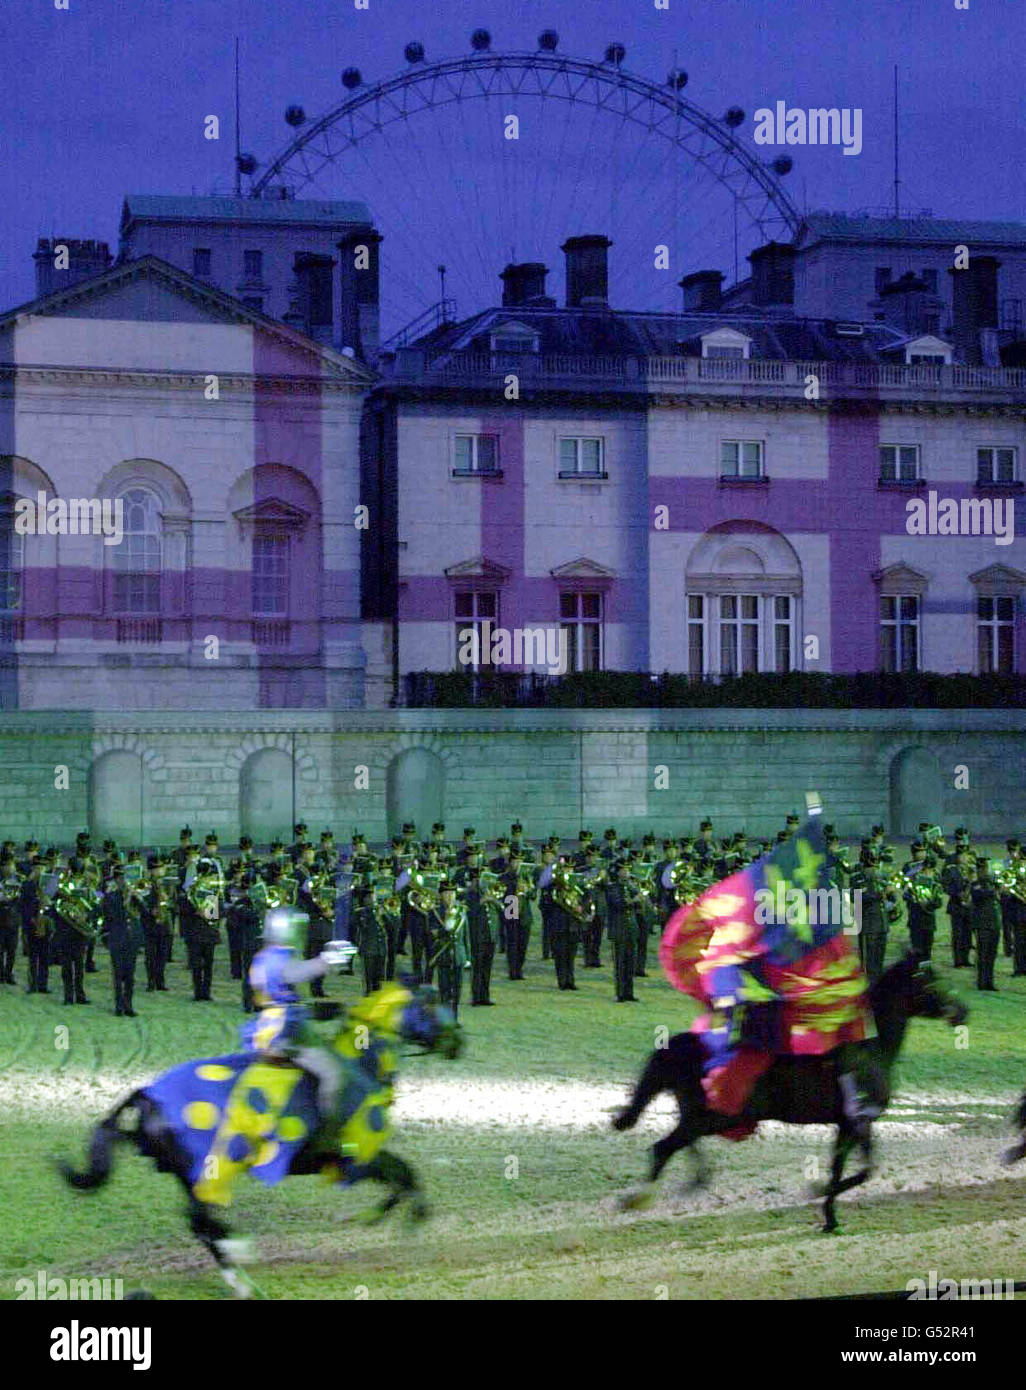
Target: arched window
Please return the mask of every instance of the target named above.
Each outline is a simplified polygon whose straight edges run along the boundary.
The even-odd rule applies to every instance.
[[[120,497],[123,508],[123,539],[114,550],[114,577],[113,600],[115,613],[157,615],[161,609],[162,523],[158,502],[153,494],[143,488],[131,488]]]

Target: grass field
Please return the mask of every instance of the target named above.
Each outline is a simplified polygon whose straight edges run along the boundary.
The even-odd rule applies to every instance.
[[[708,1190],[684,1194],[687,1162],[679,1157],[667,1168],[656,1203],[640,1214],[619,1214],[615,1198],[643,1177],[648,1143],[670,1127],[671,1103],[664,1098],[633,1134],[612,1133],[608,1120],[653,1044],[658,1027],[682,1030],[694,1011],[654,970],[637,984],[639,1005],[615,1005],[607,945],[602,970],[578,970],[579,993],[559,993],[534,937],[525,981],[511,984],[496,970],[493,1010],[465,1009],[468,1049],[457,1062],[411,1057],[401,1072],[394,1148],[419,1168],[432,1205],[432,1220],[412,1229],[396,1216],[374,1228],[357,1221],[380,1189],[339,1190],[315,1179],[289,1180],[269,1193],[254,1182],[240,1184],[232,1218],[236,1231],[254,1236],[261,1257],[253,1273],[270,1298],[574,1299],[792,1297],[903,1288],[910,1278],[1026,1278],[1026,1164],[1009,1171],[998,1162],[1009,1135],[1009,1108],[1026,1083],[1026,980],[1011,980],[1009,961],[998,961],[998,994],[977,994],[974,972],[950,970],[949,932],[941,917],[935,958],[971,1006],[969,1048],[959,1052],[950,1026],[925,1020],[912,1023],[891,1111],[877,1126],[879,1167],[874,1181],[841,1199],[841,1235],[823,1237],[808,1189],[815,1161],[825,1173],[831,1134],[824,1129],[771,1127],[743,1144],[706,1140],[715,1175]],[[137,1019],[114,1018],[104,951],[99,974],[86,977],[91,1008],[63,1008],[58,974],[50,996],[26,996],[20,958],[17,989],[0,986],[0,1297],[13,1298],[20,1277],[122,1278],[126,1290],[144,1286],[162,1298],[226,1298],[220,1279],[185,1225],[178,1185],[126,1151],[106,1189],[87,1197],[66,1189],[48,1166],[54,1153],[81,1161],[89,1126],[130,1088],[179,1060],[231,1050],[241,1011],[220,950],[212,1006],[191,1003],[178,944],[168,994],[137,994]],[[356,995],[358,979],[332,978],[328,992],[343,1000]],[[904,928],[892,933],[890,958],[905,947]]]

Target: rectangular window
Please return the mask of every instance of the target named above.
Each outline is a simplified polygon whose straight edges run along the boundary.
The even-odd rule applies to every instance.
[[[565,592],[560,595],[560,630],[566,634],[568,672],[585,671],[595,671],[601,668],[602,595],[598,593],[578,592]]]
[[[604,440],[600,437],[566,437],[560,439],[560,476],[574,475],[591,476],[601,475],[604,470]]]
[[[891,268],[887,267],[876,267],[874,276],[875,294],[880,295],[883,289],[890,283],[892,274]]]
[[[688,674],[693,678],[702,677],[706,670],[706,600],[704,595],[688,595],[687,635],[688,639]]]
[[[22,576],[24,557],[24,536],[13,531],[13,514],[7,514],[0,521],[0,612],[9,613],[20,610],[22,599]]]
[[[889,444],[880,446],[880,480],[886,482],[913,482],[919,479],[919,446]]]
[[[774,670],[781,674],[789,672],[794,668],[794,615],[795,605],[791,596],[773,596],[773,632]]]
[[[265,617],[287,616],[289,610],[288,575],[289,542],[287,537],[269,534],[258,534],[253,537],[252,560],[252,598],[254,615]]]
[[[721,441],[721,476],[725,478],[758,478],[762,476],[763,464],[763,447],[760,441],[729,441]]]
[[[493,591],[466,590],[454,593],[455,636],[456,640],[456,664],[458,668],[477,670],[483,665],[491,665],[481,661],[482,653],[491,653],[491,634],[498,621],[498,607],[497,594]],[[476,631],[476,641],[472,635]]]
[[[261,280],[263,273],[263,253],[258,250],[244,250],[244,275],[247,280]]]
[[[757,595],[721,595],[719,600],[720,608],[720,674],[727,676],[756,672],[759,668],[759,619]]]
[[[204,248],[193,248],[193,275],[197,278],[209,278],[211,274],[211,250]]]
[[[704,355],[708,359],[728,359],[741,360],[745,358],[745,349],[741,346],[719,345],[706,345]]]
[[[989,597],[980,596],[977,601],[978,660],[979,674],[992,674],[1011,675],[1015,671],[1014,644],[1015,601],[1011,596]]]
[[[880,622],[881,667],[884,672],[912,673],[919,670],[920,647],[919,634],[920,601],[918,596],[898,595],[881,596]]]
[[[455,471],[462,472],[488,473],[497,471],[498,449],[498,438],[494,435],[457,435],[455,439]]]
[[[977,448],[977,482],[982,483],[1001,483],[1008,484],[1016,481],[1017,467],[1017,450],[1013,447],[998,446]]]

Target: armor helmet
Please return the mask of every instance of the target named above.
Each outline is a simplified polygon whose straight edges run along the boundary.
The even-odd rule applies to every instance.
[[[264,940],[266,944],[286,947],[295,950],[301,949],[306,929],[309,925],[309,916],[290,908],[276,908],[267,912],[264,919]]]

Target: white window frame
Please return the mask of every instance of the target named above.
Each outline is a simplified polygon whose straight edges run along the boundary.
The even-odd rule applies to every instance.
[[[578,435],[559,435],[557,442],[557,470],[561,478],[602,478],[607,474],[605,436],[586,434]],[[581,468],[582,446],[586,443],[598,443],[598,469],[586,469]],[[565,468],[563,461],[563,444],[572,444],[574,448],[574,468]]]
[[[1017,446],[1006,444],[977,445],[976,451],[977,461],[977,483],[993,485],[1011,485],[1019,481],[1019,451]],[[1010,480],[1000,480],[996,478],[996,455],[1001,451],[1011,452],[1012,458],[1012,476]],[[980,470],[980,453],[990,453],[990,477],[982,477]]]
[[[600,671],[605,669],[604,636],[605,612],[605,595],[601,589],[579,588],[560,589],[559,600],[559,631],[568,630],[568,652],[567,673],[595,670]],[[583,637],[586,629],[598,633],[596,665],[592,667],[584,667],[582,663],[584,648]],[[583,617],[583,599],[590,596],[598,599],[598,618]],[[564,597],[573,597],[575,601],[575,617],[565,618],[562,613]]]
[[[879,445],[878,465],[879,471],[879,481],[886,483],[894,482],[909,483],[922,481],[922,468],[921,447],[918,443],[898,442],[886,442]],[[901,476],[902,463],[900,454],[901,450],[914,450],[914,473],[913,478],[906,478]],[[884,472],[884,450],[894,450],[894,464],[895,476],[891,478],[885,477]]]
[[[124,529],[121,543],[112,549],[111,564],[113,576],[111,592],[112,612],[118,616],[159,617],[162,612],[163,595],[164,543],[163,522],[160,498],[148,487],[133,485],[119,495],[124,508]],[[148,598],[140,605],[123,602],[119,595],[126,588],[135,586],[119,584],[119,580],[129,576],[142,577],[144,591],[150,587],[145,581],[155,579],[156,601],[151,604]],[[130,531],[131,508],[142,503],[129,500],[135,494],[142,494],[155,521],[153,529]],[[132,556],[132,541],[133,537],[143,537],[145,551],[151,547],[144,543],[154,539],[156,549],[155,564],[147,563],[145,568],[139,569],[130,563]]]
[[[483,432],[471,432],[457,431],[453,437],[453,471],[463,477],[470,473],[487,476],[500,472],[499,451],[499,436],[493,433]],[[483,468],[479,465],[480,442],[483,438],[493,440],[493,467]],[[460,440],[470,440],[470,467],[465,467],[458,461],[458,444]]]
[[[752,481],[766,477],[765,452],[765,440],[734,438],[722,438],[719,444],[719,465],[718,476],[723,479]],[[742,472],[744,448],[753,446],[758,449],[758,465],[756,474]],[[737,471],[732,473],[727,471],[724,453],[729,446],[737,449]]]
[[[256,526],[252,539],[251,566],[251,597],[253,617],[259,619],[286,619],[290,616],[292,544],[290,534],[271,527]],[[256,561],[258,542],[269,540],[281,543],[283,560],[281,575],[283,581],[281,607],[272,609],[259,606],[257,601],[258,573]]]
[[[749,360],[751,355],[752,338],[731,328],[720,328],[701,335],[702,355],[703,359],[724,360]],[[720,349],[740,349],[739,353],[731,351],[726,353]]]
[[[977,593],[976,641],[977,674],[1014,674],[1016,670],[1016,618],[1017,600],[1015,596],[1008,594]],[[1009,630],[1011,641],[1011,658],[1009,671],[1000,672],[998,659],[1000,652],[999,633],[1003,629]],[[984,670],[984,664],[980,659],[980,637],[985,630],[988,634],[988,643],[990,650],[990,670]],[[1004,601],[1011,605],[1011,618],[1003,619],[998,617],[998,604]],[[983,603],[991,603],[993,612],[990,618],[980,617],[980,608]]]
[[[688,675],[721,678],[728,675],[724,668],[723,626],[738,628],[738,653],[741,647],[741,630],[748,625],[757,628],[755,672],[777,672],[776,628],[787,625],[788,631],[788,671],[796,671],[800,624],[800,595],[768,587],[739,585],[726,590],[703,589],[687,592],[685,596],[685,636]],[[701,632],[702,652],[702,672],[691,670],[691,632],[696,628]],[[741,617],[742,598],[756,598],[756,615],[754,619]],[[737,617],[723,618],[723,599],[737,599]],[[789,609],[786,624],[776,616],[777,599],[788,599]],[[692,602],[700,605],[700,616],[691,616]],[[729,674],[741,674],[740,669]]]
[[[459,651],[462,644],[462,633],[469,628],[478,628],[478,656],[484,649],[482,629],[488,625],[488,651],[491,652],[491,635],[501,623],[501,595],[498,587],[488,587],[484,585],[455,585],[452,590],[453,636],[452,670],[461,671],[499,670],[490,662],[464,663],[459,660]],[[473,616],[461,617],[455,613],[457,596],[463,593],[470,593]],[[485,595],[493,600],[494,613],[485,617],[478,614],[479,600]]]
[[[896,592],[879,594],[880,609],[878,623],[880,634],[880,672],[898,674],[911,674],[925,670],[922,642],[922,597],[920,593]],[[903,628],[914,627],[916,644],[916,661],[914,666],[906,668],[903,661],[902,640]],[[895,629],[895,662],[893,671],[889,672],[883,661],[883,633],[884,629]],[[907,599],[915,602],[915,619],[910,621],[901,616],[901,605]],[[886,600],[894,602],[894,619],[884,618],[882,608]]]

